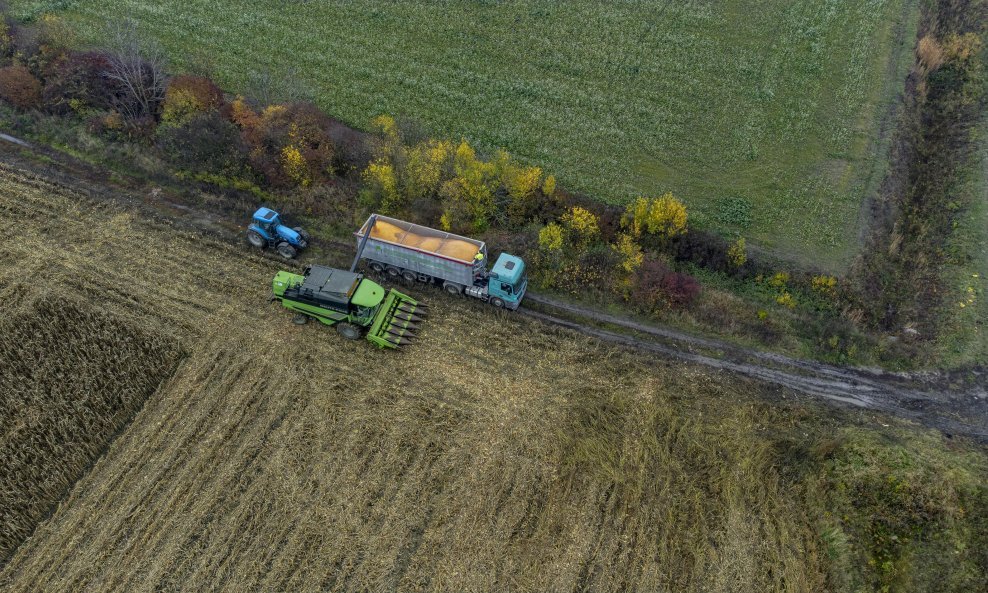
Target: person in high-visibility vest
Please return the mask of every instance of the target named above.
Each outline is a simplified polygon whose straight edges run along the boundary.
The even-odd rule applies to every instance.
[[[479,252],[474,256],[474,267],[473,274],[476,281],[484,277],[484,273],[482,263],[484,259],[483,253]]]

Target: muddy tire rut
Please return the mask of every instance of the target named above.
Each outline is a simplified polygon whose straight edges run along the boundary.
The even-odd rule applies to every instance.
[[[596,338],[602,341],[685,361],[775,384],[811,397],[836,404],[881,412],[941,430],[947,434],[969,436],[988,443],[988,378],[983,371],[900,373],[864,368],[848,368],[788,357],[780,354],[747,349],[724,342],[642,323],[558,300],[544,295],[527,293],[526,304],[518,312],[531,318]]]

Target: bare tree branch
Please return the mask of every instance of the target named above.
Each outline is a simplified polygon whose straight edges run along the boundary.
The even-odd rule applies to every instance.
[[[131,19],[124,19],[115,25],[109,35],[111,52],[108,57],[110,66],[105,75],[108,80],[118,88],[116,106],[125,117],[133,120],[149,117],[153,117],[164,98],[167,81],[165,70],[166,61],[164,53],[160,46],[152,41],[142,42],[135,22]]]

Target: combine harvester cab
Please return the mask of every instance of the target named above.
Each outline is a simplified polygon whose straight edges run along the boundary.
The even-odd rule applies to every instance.
[[[395,280],[402,280],[407,283],[422,282],[440,284],[447,293],[476,298],[500,308],[514,310],[519,307],[527,289],[526,265],[522,259],[506,253],[500,255],[492,268],[488,269],[487,247],[484,242],[373,213],[355,235],[358,247],[353,269],[361,258],[371,270]]]
[[[279,300],[284,307],[295,312],[297,323],[304,323],[311,317],[329,326],[335,326],[340,334],[348,340],[363,337],[382,348],[397,348],[408,344],[415,339],[415,331],[427,313],[426,306],[409,296],[394,290],[385,291],[383,287],[359,274],[323,266],[313,265],[306,267],[302,275],[279,271],[272,281],[273,300]]]

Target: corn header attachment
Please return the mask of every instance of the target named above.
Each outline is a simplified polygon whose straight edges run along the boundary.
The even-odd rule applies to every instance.
[[[396,348],[407,345],[416,339],[416,335],[419,325],[428,314],[427,307],[423,304],[408,296],[395,290],[391,290],[382,303],[367,334],[368,340],[382,347],[391,348]]]
[[[409,296],[394,290],[390,291],[356,273],[317,265],[307,266],[302,275],[282,271],[275,276],[272,284],[273,300],[279,300],[284,307],[295,312],[297,322],[304,323],[311,318],[335,327],[344,338],[355,339],[363,337],[382,348],[399,348],[412,342],[419,325],[427,315],[427,307]]]

